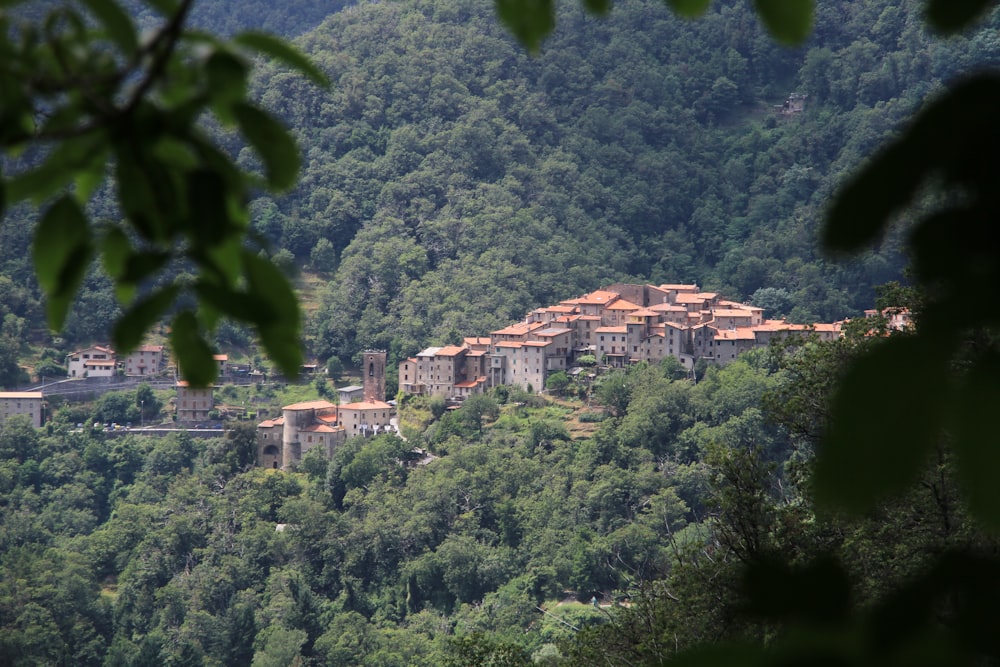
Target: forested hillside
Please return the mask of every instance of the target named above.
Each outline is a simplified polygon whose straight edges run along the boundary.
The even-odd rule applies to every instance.
[[[297,655],[304,665],[464,665],[455,637],[477,642],[480,633],[527,654],[557,655],[556,644],[573,638],[572,628],[604,621],[613,599],[624,600],[670,569],[676,549],[710,540],[713,489],[729,448],[753,443],[762,461],[781,461],[789,455],[789,435],[761,418],[760,399],[788,379],[773,372],[763,351],[708,375],[698,385],[675,378],[677,366],[643,367],[611,376],[593,394],[608,407],[586,409],[578,399],[560,406],[518,391],[477,397],[445,415],[443,402],[411,400],[401,410],[409,443],[393,436],[350,439],[329,462],[313,450],[296,473],[247,468],[256,447],[253,425],[237,427],[227,439],[112,437],[58,418],[46,434],[16,416],[0,427],[0,653],[6,664],[141,665],[287,665]],[[420,443],[436,458],[418,464],[410,450]],[[604,605],[604,613],[591,608],[592,597]]]
[[[809,497],[811,450],[825,418],[828,390],[848,359],[881,338],[855,335],[829,343],[751,351],[724,368],[708,368],[696,385],[673,360],[609,373],[595,385],[571,383],[557,401],[507,388],[467,399],[459,410],[446,410],[444,400],[410,397],[400,405],[403,436],[351,437],[328,461],[316,447],[294,472],[253,468],[256,438],[253,424],[236,425],[224,440],[200,440],[183,433],[160,438],[75,427],[78,409],[62,409],[43,432],[18,415],[0,425],[0,655],[4,664],[274,666],[303,665],[394,667],[660,664],[660,660],[702,643],[739,638],[758,650],[788,619],[774,615],[794,598],[776,597],[761,617],[746,615],[747,589],[740,584],[743,565],[780,557],[774,568],[817,567],[803,612],[827,623],[870,608],[948,548],[995,554],[996,541],[981,534],[962,507],[947,452],[940,449],[910,493],[853,525],[815,512]],[[933,608],[947,625],[955,612],[945,605]],[[888,633],[888,647],[909,635]],[[904,614],[908,624],[924,622],[922,615]],[[935,604],[926,594],[914,603]]]
[[[983,534],[963,505],[949,450],[935,441],[916,485],[852,524],[814,510],[812,453],[828,417],[829,391],[850,360],[895,336],[876,320],[849,327],[846,339],[751,351],[724,368],[699,366],[693,379],[673,360],[566,381],[555,399],[501,387],[450,410],[442,399],[401,399],[401,436],[349,439],[327,461],[315,448],[295,471],[257,469],[254,425],[240,424],[224,439],[201,440],[184,433],[158,438],[92,429],[82,408],[59,409],[43,431],[18,415],[0,424],[0,665],[345,665],[396,666],[655,664],[697,644],[741,640],[729,656],[751,661],[763,647],[788,648],[801,665],[805,649],[842,664],[946,664],[959,653],[973,665],[998,654],[995,617],[974,613],[1000,597],[992,575],[976,590],[956,588],[966,570],[995,575],[996,538]],[[274,68],[254,82],[259,97],[294,128],[306,157],[301,183],[294,193],[253,201],[254,224],[282,267],[319,292],[307,343],[317,356],[350,358],[363,345],[385,346],[396,356],[506,324],[527,310],[617,279],[695,282],[801,320],[836,318],[872,305],[872,286],[902,273],[899,239],[850,264],[831,264],[817,254],[816,229],[831,192],[926,96],[959,72],[1000,57],[995,29],[942,42],[926,36],[916,9],[879,1],[822,3],[812,39],[799,50],[783,50],[762,34],[747,2],[716,2],[702,21],[683,23],[657,4],[625,1],[603,22],[564,6],[556,35],[532,58],[499,29],[488,5],[445,1],[359,5],[330,17],[299,41],[335,83],[326,93]],[[17,207],[0,225],[0,384],[17,374],[17,356],[41,339],[42,306],[30,263],[31,211]],[[117,307],[109,281],[96,270],[88,278],[62,338],[38,355],[52,364],[69,345],[103,338]],[[261,23],[292,32],[311,20],[285,9]],[[792,91],[807,96],[802,113],[776,112]],[[946,574],[905,586],[910,577],[941,561]],[[150,406],[136,394],[115,399],[134,414]],[[246,343],[246,332],[232,326],[219,332],[222,342]],[[966,340],[970,359],[991,343],[986,335]],[[115,208],[99,195],[91,211],[112,220]],[[855,617],[874,617],[872,637]]]
[[[609,279],[627,277],[655,282],[694,281],[738,298],[749,298],[761,287],[783,288],[781,309],[799,321],[840,318],[872,304],[872,286],[900,275],[903,262],[896,240],[889,240],[879,252],[848,265],[827,263],[817,253],[816,229],[830,192],[930,91],[972,62],[1000,55],[990,38],[941,42],[925,34],[918,12],[884,2],[822,4],[814,35],[803,49],[784,50],[763,33],[747,3],[714,3],[707,17],[686,23],[657,3],[625,2],[603,21],[566,7],[557,33],[534,59],[510,40],[484,5],[452,3],[366,5],[334,16],[301,43],[336,83],[330,95],[320,94],[284,74],[261,77],[262,99],[295,126],[307,158],[300,189],[282,201],[257,201],[259,228],[304,263],[333,277],[311,331],[317,353],[349,356],[363,345],[378,345],[411,354],[418,345],[486,331],[520,316],[529,308],[592,289]],[[808,95],[804,113],[784,117],[773,110],[793,91]]]
[[[258,97],[293,128],[305,156],[300,185],[289,195],[253,201],[253,223],[288,272],[307,270],[318,309],[307,324],[307,355],[350,359],[362,346],[384,346],[397,359],[432,341],[442,343],[505,325],[529,310],[619,279],[656,282],[694,281],[734,298],[767,297],[766,306],[797,321],[838,319],[872,305],[872,286],[900,276],[904,261],[896,238],[887,239],[879,251],[849,264],[830,263],[819,255],[815,233],[830,192],[927,96],[958,72],[1000,58],[995,31],[983,30],[969,38],[933,39],[926,33],[917,8],[882,1],[822,3],[811,39],[800,49],[779,48],[763,31],[747,2],[715,2],[702,20],[681,21],[658,2],[621,2],[606,20],[589,17],[573,5],[562,8],[558,31],[533,58],[501,29],[488,3],[450,1],[364,4],[336,14],[298,41],[334,83],[326,92],[278,69],[263,72],[255,84]],[[39,294],[28,262],[33,213],[22,207],[9,212],[0,234],[2,312],[22,319],[22,330],[40,332]],[[107,338],[107,324],[119,312],[109,282],[97,271],[89,276],[63,336],[68,346]],[[259,11],[262,26],[292,32],[314,20],[286,7],[273,16]],[[232,28],[212,18],[230,14],[221,3],[208,3],[194,18],[224,33]],[[792,91],[807,96],[803,113],[784,115],[775,112]],[[250,342],[243,332],[225,326],[219,340],[226,346]],[[115,217],[114,207],[100,197],[91,207],[98,217]]]

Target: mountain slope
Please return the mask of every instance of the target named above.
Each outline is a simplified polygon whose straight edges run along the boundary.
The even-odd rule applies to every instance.
[[[561,12],[558,32],[533,59],[499,28],[488,6],[461,0],[367,5],[340,12],[302,39],[302,45],[335,81],[331,92],[319,92],[284,73],[269,73],[257,84],[265,102],[297,129],[306,156],[301,187],[280,202],[257,201],[259,230],[334,279],[311,326],[316,353],[349,356],[367,344],[393,348],[403,355],[428,342],[484,332],[521,316],[526,309],[584,291],[612,279],[695,281],[742,299],[765,287],[784,289],[788,313],[797,320],[842,318],[871,304],[871,286],[900,276],[904,260],[894,239],[878,253],[846,265],[829,265],[816,249],[816,228],[829,195],[840,180],[915,108],[923,97],[971,60],[989,60],[997,50],[982,38],[936,42],[923,33],[919,16],[883,2],[828,3],[820,11],[815,35],[804,49],[784,50],[772,44],[745,3],[719,3],[700,21],[683,22],[656,2],[621,2],[607,20],[593,19],[574,7]],[[804,112],[785,116],[774,111],[792,90],[808,95]]]

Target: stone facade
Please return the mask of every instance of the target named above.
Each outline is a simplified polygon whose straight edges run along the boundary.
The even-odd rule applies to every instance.
[[[805,325],[765,319],[761,308],[722,299],[718,293],[701,291],[696,284],[635,285],[617,284],[556,305],[531,311],[523,321],[490,333],[489,337],[467,338],[461,346],[431,347],[402,362],[399,368],[399,391],[406,393],[461,398],[498,385],[512,385],[541,392],[550,373],[571,369],[580,355],[593,355],[605,366],[622,367],[641,362],[657,362],[672,355],[690,370],[699,358],[722,364],[731,363],[741,352],[768,345],[773,338],[791,335],[815,335],[826,341],[840,336],[840,323]]]

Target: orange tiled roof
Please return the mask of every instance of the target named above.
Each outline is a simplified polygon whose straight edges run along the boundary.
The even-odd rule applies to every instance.
[[[450,345],[441,348],[435,356],[450,357],[456,356],[466,351],[466,348],[458,346]]]
[[[715,340],[755,340],[755,333],[753,327],[738,327],[735,329],[729,329],[717,330],[715,336]]]
[[[598,290],[574,299],[562,301],[561,305],[571,304],[592,305],[605,305],[619,298],[617,293],[604,290]]]
[[[525,335],[538,328],[545,326],[543,323],[517,323],[491,333],[492,336],[505,335],[511,335],[518,336]]]
[[[471,346],[484,345],[490,345],[490,337],[465,337],[463,340],[464,343]]]
[[[682,293],[677,295],[676,300],[677,303],[691,303],[691,304],[704,302],[710,298],[705,296],[704,293]]]
[[[619,299],[619,300],[607,306],[607,310],[638,310],[643,307],[623,299]]]
[[[215,354],[217,355],[213,355],[213,359],[217,361],[228,361],[228,354]]]
[[[595,333],[627,333],[627,326],[606,326],[604,327],[599,327],[595,329]]]
[[[339,406],[341,411],[350,411],[376,409],[392,409],[392,407],[387,403],[380,401],[361,401]]]
[[[291,410],[295,411],[300,410],[319,409],[336,408],[336,406],[328,401],[324,400],[316,400],[314,401],[309,401],[292,404],[282,407],[283,410]]]
[[[325,433],[332,433],[338,430],[342,430],[342,427],[339,429],[334,428],[326,424],[313,424],[300,429],[298,429],[302,432]]]

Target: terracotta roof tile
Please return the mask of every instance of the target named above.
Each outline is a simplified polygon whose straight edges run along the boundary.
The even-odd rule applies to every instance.
[[[552,337],[572,333],[572,329],[561,327],[552,327],[536,332],[533,334],[540,337]]]
[[[300,432],[327,433],[331,433],[344,429],[341,427],[337,429],[326,424],[313,424],[299,429]]]
[[[623,299],[620,299],[606,307],[607,310],[638,310],[643,307]]]
[[[317,400],[311,401],[301,402],[284,406],[283,405],[282,410],[291,410],[295,411],[302,410],[310,410],[336,408],[337,406],[330,402],[325,400]]]
[[[576,302],[582,305],[605,305],[619,298],[619,294],[604,290],[597,290],[574,300],[560,302],[563,304]]]
[[[755,330],[751,327],[739,327],[735,329],[727,329],[717,330],[715,337],[716,340],[755,340]]]
[[[392,407],[387,403],[380,401],[361,401],[339,406],[340,411],[351,411],[377,409],[392,409]]]

